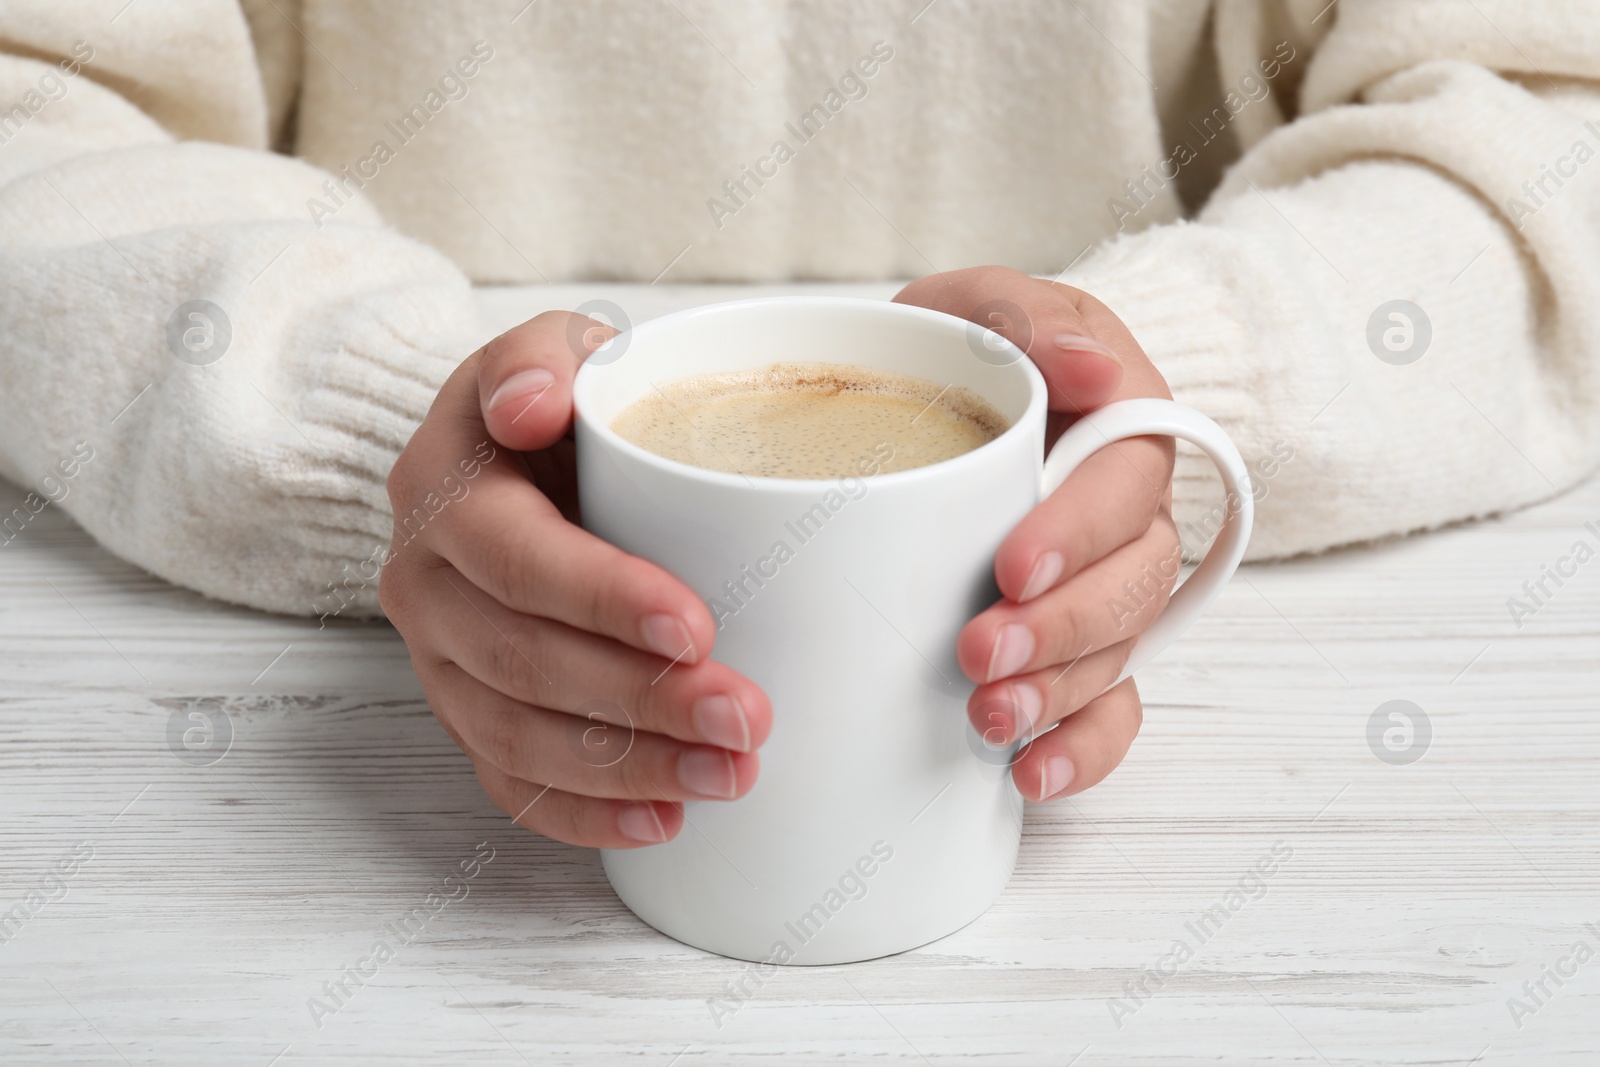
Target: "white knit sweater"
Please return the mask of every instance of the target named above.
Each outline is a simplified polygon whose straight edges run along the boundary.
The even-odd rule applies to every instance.
[[[585,279],[694,279],[902,278],[991,261],[1065,278],[1120,313],[1183,400],[1219,419],[1261,471],[1256,558],[1419,529],[1526,504],[1575,483],[1600,461],[1600,8],[1584,0],[953,0],[476,2],[472,0],[11,0],[0,12],[0,470],[27,495],[3,506],[5,544],[51,499],[117,554],[205,594],[269,609],[310,614],[342,570],[389,540],[386,470],[474,335],[468,283]],[[1197,537],[1216,490],[1203,461],[1185,454],[1175,483],[1179,520]],[[378,610],[370,584],[349,614]]]

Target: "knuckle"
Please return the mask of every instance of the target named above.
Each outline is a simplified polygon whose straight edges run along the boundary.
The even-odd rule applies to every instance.
[[[412,489],[414,460],[412,447],[408,444],[396,458],[386,478],[386,491],[392,507],[397,513],[400,509],[401,501],[410,499]]]
[[[661,678],[659,684],[653,684],[654,674],[647,676],[642,672],[630,675],[623,683],[627,708],[635,712],[629,727],[671,734],[688,728],[688,713],[672,714],[674,709],[687,707],[687,701],[674,698],[672,671]]]
[[[509,636],[496,635],[491,646],[490,657],[490,670],[508,689],[535,704],[541,704],[542,690],[546,688],[546,682],[532,656],[538,655],[539,645],[525,639],[514,642]]]
[[[537,832],[563,843],[580,846],[589,846],[599,844],[586,816],[588,804],[580,798],[572,798],[572,802],[552,803],[541,812],[537,811],[542,804],[536,805],[530,816],[538,813]]]
[[[1130,660],[1136,641],[1130,638],[1119,642],[1116,647],[1117,652],[1114,658],[1114,670],[1109,677],[1113,679],[1119,676]]]
[[[386,489],[391,511],[391,547],[396,552],[403,545],[412,543],[430,533],[430,528],[441,520],[442,508],[438,492],[426,484],[421,462],[409,445],[396,460],[386,479]]]
[[[522,688],[519,667],[520,657],[510,640],[497,634],[488,644],[488,668],[493,678],[510,689],[518,691]]]
[[[1164,505],[1164,483],[1158,481],[1154,484],[1142,484],[1135,488],[1130,501],[1129,526],[1137,538],[1158,531],[1158,525]]]
[[[484,766],[483,761],[476,756],[460,730],[442,703],[436,699],[429,699],[430,710],[441,727],[458,747],[467,754],[481,776]],[[414,656],[412,661],[417,667],[419,674],[423,673],[423,664]]]
[[[491,800],[518,825],[532,832],[564,843],[582,846],[591,843],[585,839],[584,821],[577,805],[562,802],[566,797],[557,798],[553,791],[545,794],[545,786],[537,782],[521,780],[491,769],[487,774],[480,772],[479,778]]]
[[[479,782],[485,793],[498,808],[507,814],[515,817],[519,809],[516,804],[515,789],[511,787],[514,781],[498,769],[474,760],[474,770]]]
[[[1071,662],[1085,652],[1087,643],[1084,637],[1088,625],[1081,615],[1085,609],[1075,602],[1064,606],[1048,621],[1054,653],[1053,659],[1060,662]]]
[[[969,281],[981,286],[988,287],[1013,282],[1026,277],[1013,268],[998,264],[983,264],[956,272],[962,281]]]
[[[516,330],[511,330],[496,336],[484,345],[479,370],[481,374],[492,373],[516,353],[518,349],[515,336]],[[545,317],[541,315],[533,321]]]
[[[622,795],[631,798],[653,798],[663,795],[657,783],[661,777],[653,765],[654,761],[642,758],[639,752],[631,751],[608,769],[616,778],[618,787]]]
[[[489,587],[486,591],[503,602],[512,605],[526,601],[524,593],[533,577],[533,567],[521,542],[511,538],[487,538],[479,545],[480,559]]]
[[[622,560],[613,565],[598,568],[583,585],[579,600],[580,626],[591,632],[606,632],[612,620],[625,613],[624,606],[643,586],[642,577],[630,561]]]
[[[1158,506],[1164,502],[1168,486],[1175,470],[1177,447],[1177,439],[1172,436],[1163,435],[1153,438],[1154,444],[1159,453],[1159,462],[1155,472],[1158,476],[1153,494]]]
[[[1114,319],[1117,318],[1107,305],[1085,290],[1060,282],[1051,282],[1052,286],[1063,294],[1079,314],[1085,317],[1094,316],[1108,316]]]
[[[389,619],[394,620],[405,614],[408,598],[408,591],[404,588],[407,583],[406,579],[391,566],[382,568],[379,575],[378,594],[380,608]]]
[[[516,777],[527,779],[536,768],[536,747],[530,743],[529,731],[522,717],[497,710],[459,717],[463,725],[470,723],[469,731],[478,734],[482,741],[476,747],[501,770]]]
[[[1157,551],[1153,569],[1159,583],[1158,600],[1163,610],[1177,588],[1178,580],[1182,572],[1182,544],[1172,520],[1164,514],[1157,519],[1160,526],[1156,542]]]
[[[404,635],[404,623],[409,621],[415,615],[422,581],[414,558],[398,554],[398,543],[392,543],[388,556],[380,567],[378,575],[378,599],[385,616],[396,623]]]
[[[1176,556],[1181,554],[1182,546],[1182,540],[1170,507],[1167,503],[1163,502],[1155,521],[1160,533],[1162,546],[1168,555]]]
[[[1096,530],[1075,528],[1060,536],[1056,547],[1063,560],[1062,582],[1075,575],[1079,574],[1105,555],[1108,550],[1101,545]]]
[[[1154,597],[1154,606],[1156,614],[1164,612],[1170,603],[1175,587],[1172,580],[1163,577],[1160,585]]]
[[[577,600],[578,623],[582,629],[591,632],[600,632],[601,623],[607,614],[607,607],[615,593],[615,582],[609,573],[602,572],[591,576],[589,580],[582,583]]]

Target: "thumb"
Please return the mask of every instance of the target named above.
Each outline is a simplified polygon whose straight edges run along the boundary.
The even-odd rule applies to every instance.
[[[482,350],[478,373],[479,398],[484,422],[495,442],[517,451],[531,451],[548,447],[565,435],[572,423],[572,380],[584,360],[619,331],[596,320],[569,312],[553,311],[537,316],[494,339]]]
[[[1091,323],[1083,310],[1088,295],[1059,283],[1050,283],[1004,267],[979,267],[924,278],[906,287],[894,300],[938,310],[963,318],[1002,336],[1024,351],[1041,372],[1049,387],[1050,410],[1079,415],[1104,404],[1115,396],[1124,378],[1124,364],[1137,347],[1127,333],[1110,340],[1100,335],[1102,323]]]
[[[1083,312],[1082,292],[1063,285],[1028,278],[1028,284],[1015,290],[1015,302],[1002,298],[989,300],[967,316],[1005,336],[1024,350],[1048,383],[1050,410],[1078,415],[1102,406],[1115,397],[1124,381],[1128,346],[1133,338],[1112,338]]]

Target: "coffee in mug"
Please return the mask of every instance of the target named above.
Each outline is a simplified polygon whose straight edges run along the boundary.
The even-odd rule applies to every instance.
[[[660,385],[624,410],[610,425],[619,436],[659,456],[706,469],[756,476],[813,479],[836,478],[854,475],[863,456],[888,456],[875,465],[881,474],[939,463],[988,443],[1009,428],[1009,421],[992,405],[968,388],[903,374],[837,363],[777,363],[751,370],[706,374]]]

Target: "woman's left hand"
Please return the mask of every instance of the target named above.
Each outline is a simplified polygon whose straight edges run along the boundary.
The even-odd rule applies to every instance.
[[[1132,678],[1103,693],[1122,671],[1134,639],[1164,611],[1178,573],[1180,541],[1170,512],[1174,446],[1171,438],[1147,437],[1117,442],[1092,455],[1009,533],[995,556],[995,579],[1004,598],[969,622],[959,635],[957,651],[962,670],[978,685],[969,702],[970,721],[992,747],[1033,736],[1012,767],[1013,780],[1025,798],[1038,801],[1075,794],[1099,782],[1122,761],[1142,723],[1142,707]],[[1171,398],[1167,385],[1122,321],[1092,295],[1001,267],[978,267],[929,276],[907,286],[894,299],[969,319],[1002,334],[1023,349],[1041,371],[1050,391],[1047,448],[1078,417],[1115,400],[1140,397]]]

